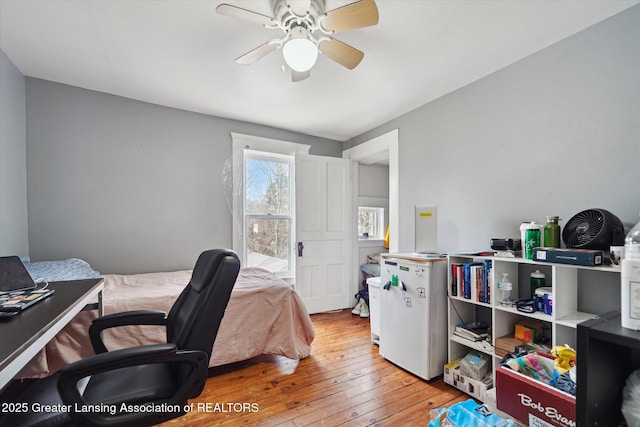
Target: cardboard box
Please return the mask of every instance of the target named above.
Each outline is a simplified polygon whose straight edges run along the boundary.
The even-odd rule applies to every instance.
[[[519,421],[529,426],[564,426],[576,426],[576,408],[575,397],[561,391],[551,386],[507,368],[501,366],[496,369],[496,388],[497,408]],[[542,357],[542,363],[553,369],[554,359]]]
[[[534,260],[537,261],[586,266],[593,266],[602,265],[604,254],[602,250],[571,249],[547,248],[541,247],[533,249]]]
[[[527,343],[532,343],[543,334],[543,323],[532,319],[524,319],[515,325],[515,338]]]
[[[494,352],[496,356],[503,357],[508,353],[513,353],[516,351],[516,347],[520,346],[524,344],[524,342],[515,338],[516,337],[512,336],[505,336],[496,338]]]
[[[460,360],[455,360],[455,361],[447,363],[444,368],[444,379],[445,383],[449,384],[468,394],[481,402],[485,401],[487,390],[493,388],[493,378],[490,376],[485,377],[481,382],[465,376],[460,373],[459,364]]]

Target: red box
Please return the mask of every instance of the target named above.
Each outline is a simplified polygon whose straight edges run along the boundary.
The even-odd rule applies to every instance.
[[[553,426],[576,427],[576,414],[575,397],[559,390],[549,385],[510,369],[501,366],[496,369],[496,388],[497,408],[528,426]],[[540,355],[543,363],[552,369],[554,365],[554,359]]]

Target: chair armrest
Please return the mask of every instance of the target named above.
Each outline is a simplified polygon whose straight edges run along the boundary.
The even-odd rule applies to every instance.
[[[180,409],[182,414],[187,413],[184,409],[188,399],[200,393],[206,381],[208,365],[208,358],[206,353],[198,350],[178,350],[176,344],[154,344],[149,345],[113,351],[96,355],[73,363],[59,370],[58,390],[64,404],[72,408],[79,408],[91,406],[83,399],[78,387],[78,382],[88,376],[121,368],[156,363],[174,363],[183,364],[191,368],[188,378],[170,399],[162,402]],[[70,415],[77,425],[149,425],[156,424],[175,417],[176,411],[165,415],[154,411],[126,412],[113,415],[107,413],[81,412],[70,411]],[[159,402],[145,402],[151,404]],[[118,411],[121,405],[117,405]]]
[[[110,314],[98,318],[93,321],[89,328],[89,334],[92,345],[96,354],[104,353],[108,351],[102,339],[101,334],[103,330],[115,327],[134,325],[159,325],[166,326],[166,312],[158,310],[137,310]]]

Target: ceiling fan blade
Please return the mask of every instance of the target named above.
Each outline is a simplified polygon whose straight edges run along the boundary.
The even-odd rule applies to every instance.
[[[268,54],[280,48],[281,44],[272,40],[254,49],[239,57],[235,61],[239,64],[247,65],[253,63],[257,61]]]
[[[301,17],[305,16],[310,10],[310,0],[287,0],[287,3],[293,13]]]
[[[379,21],[378,10],[374,0],[360,0],[356,2],[327,12],[319,24],[327,31],[339,32],[352,29],[376,25]]]
[[[271,17],[265,15],[231,5],[227,4],[220,4],[216,9],[217,13],[234,18],[238,19],[252,22],[267,26],[273,26],[275,23]]]
[[[364,53],[357,49],[347,44],[335,39],[327,39],[320,42],[319,46],[322,53],[334,61],[349,69],[353,69],[360,63],[364,56]]]
[[[292,82],[298,82],[303,80],[309,77],[310,76],[310,72],[309,70],[304,72],[299,72],[292,69],[291,72]]]

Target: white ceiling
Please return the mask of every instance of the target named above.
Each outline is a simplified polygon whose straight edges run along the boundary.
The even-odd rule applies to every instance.
[[[471,0],[377,0],[380,20],[376,26],[339,33],[335,37],[363,51],[366,55],[360,65],[351,71],[321,55],[307,80],[292,84],[288,72],[281,72],[282,56],[280,50],[251,65],[237,65],[233,59],[267,41],[280,36],[281,32],[216,14],[215,9],[221,1],[195,0],[87,0],[0,0],[0,47],[25,75],[195,112],[256,123],[341,141],[346,140],[472,82],[636,4],[639,0]],[[269,15],[269,0],[225,0],[231,4]],[[352,0],[327,0],[327,11],[348,3]]]

